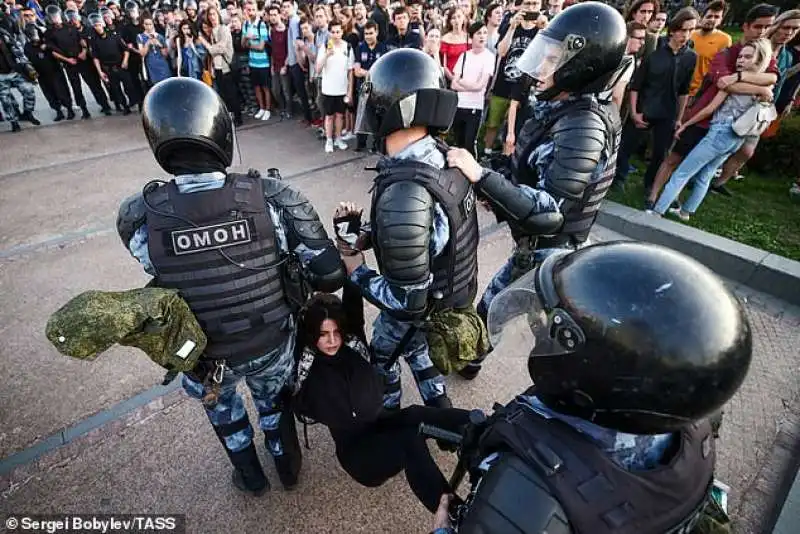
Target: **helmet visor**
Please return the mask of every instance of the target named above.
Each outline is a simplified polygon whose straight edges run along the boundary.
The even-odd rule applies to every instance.
[[[363,83],[359,92],[359,98],[354,127],[354,131],[358,134],[369,134],[374,135],[377,131],[376,117],[373,110],[368,107],[368,103],[372,89],[372,85],[369,79],[369,74]]]
[[[45,10],[46,17],[48,21],[54,24],[62,24],[62,11],[58,6],[54,5],[49,5]]]
[[[73,23],[79,22],[80,20],[80,15],[78,11],[73,9],[69,9],[64,12],[64,16],[67,21]]]
[[[526,359],[531,357],[554,356],[572,353],[578,350],[583,344],[585,340],[583,332],[569,315],[559,308],[547,308],[536,287],[536,278],[539,274],[539,268],[526,274],[495,297],[490,305],[487,322],[488,330],[494,353],[506,358]]]
[[[528,47],[519,58],[516,65],[518,69],[538,82],[543,82],[552,78],[559,69],[574,57],[583,47],[585,42],[582,36],[569,35],[563,40],[558,40],[539,32]]]

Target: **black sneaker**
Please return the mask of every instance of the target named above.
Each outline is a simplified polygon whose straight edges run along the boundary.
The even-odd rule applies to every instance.
[[[732,197],[734,196],[731,191],[727,189],[725,185],[711,185],[710,190],[715,193],[728,197]]]
[[[644,210],[647,211],[652,211],[654,208],[655,204],[656,203],[648,199],[644,199]]]
[[[61,109],[58,109],[55,118],[52,120],[55,122],[59,122],[65,119],[65,117]]]
[[[67,110],[67,120],[71,120],[75,119],[76,115],[72,107],[69,107]]]
[[[21,131],[21,127],[19,123],[20,122],[14,121],[11,122],[12,129],[11,131],[16,133]]]

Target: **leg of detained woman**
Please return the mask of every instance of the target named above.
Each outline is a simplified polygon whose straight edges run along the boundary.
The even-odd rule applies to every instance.
[[[714,133],[710,130],[709,132],[687,156],[675,171],[663,191],[654,209],[658,213],[663,215],[674,201],[675,201],[686,184],[711,161],[714,159],[717,153],[714,149]]]

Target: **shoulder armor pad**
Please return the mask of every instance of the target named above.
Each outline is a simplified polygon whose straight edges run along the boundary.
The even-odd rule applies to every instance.
[[[323,248],[331,243],[318,214],[308,198],[298,191],[291,188],[286,183],[274,178],[262,178],[265,200],[283,212],[283,218],[287,226],[286,230],[290,245],[296,240],[313,249]]]
[[[130,241],[137,229],[143,225],[146,221],[147,210],[141,191],[125,199],[120,206],[117,219],[117,231],[126,249],[129,247]]]
[[[400,285],[418,284],[427,281],[430,274],[430,258],[429,247],[434,216],[434,201],[432,195],[420,184],[410,181],[399,181],[386,187],[376,202],[373,217],[373,229],[377,239],[382,273],[390,282]]]
[[[554,124],[551,130],[551,134],[554,144],[554,158],[546,175],[546,189],[557,196],[571,200],[579,200],[601,160],[608,152],[610,134],[607,125],[596,112],[589,110],[580,110],[563,117]]]

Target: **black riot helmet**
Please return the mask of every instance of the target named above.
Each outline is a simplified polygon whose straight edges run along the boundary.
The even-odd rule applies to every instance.
[[[139,5],[133,0],[129,0],[125,2],[124,7],[126,13],[131,21],[137,22],[140,16],[139,9]]]
[[[556,15],[544,30],[540,30],[516,63],[517,68],[535,81],[535,87],[538,99],[547,100],[562,92],[578,94],[598,93],[611,88],[619,77],[627,42],[627,34],[624,19],[617,10],[607,4],[591,1],[573,5]]]
[[[156,160],[164,170],[171,174],[198,172],[221,171],[231,165],[234,145],[234,133],[231,117],[221,98],[211,87],[196,79],[181,77],[164,80],[156,84],[147,94],[144,101],[142,117],[145,133]]]
[[[45,9],[45,17],[48,24],[56,25],[63,23],[62,12],[59,6],[55,4],[50,4]]]
[[[81,17],[79,11],[72,9],[67,9],[64,13],[64,17],[67,22],[73,25],[76,25],[81,22]]]
[[[751,330],[742,305],[715,274],[693,259],[667,248],[638,242],[615,242],[590,246],[577,251],[550,255],[541,265],[498,294],[489,308],[488,325],[495,355],[528,358],[528,368],[540,400],[558,412],[581,417],[601,426],[638,435],[674,432],[719,410],[736,392],[747,375],[752,353]]]
[[[371,67],[361,89],[355,127],[357,133],[372,134],[379,138],[384,138],[393,132],[414,126],[426,126],[433,134],[447,130],[453,121],[458,101],[457,94],[445,88],[445,82],[441,69],[432,57],[416,49],[404,48],[391,51],[378,59]]]

